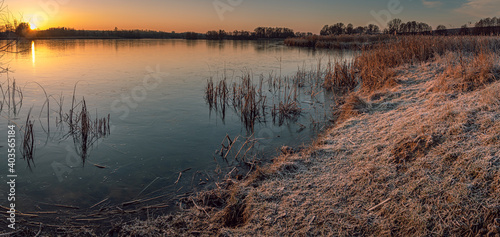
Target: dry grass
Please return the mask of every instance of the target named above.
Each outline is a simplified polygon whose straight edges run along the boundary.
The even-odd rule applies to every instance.
[[[329,62],[327,65],[326,74],[324,78],[323,86],[326,90],[339,92],[346,93],[354,90],[358,84],[355,70],[352,66],[351,67],[352,63],[345,61],[337,62],[333,63]]]
[[[488,79],[465,93],[453,90],[428,90],[440,81],[448,66],[443,64],[438,55],[445,55],[448,45],[443,51],[426,59],[433,62],[419,64],[420,59],[398,68],[393,64],[395,72],[405,71],[404,75],[396,73],[394,78],[400,86],[369,94],[361,92],[348,96],[339,110],[345,117],[308,149],[301,152],[276,157],[270,165],[258,168],[249,178],[240,181],[232,179],[219,189],[197,196],[195,205],[188,205],[189,211],[145,221],[140,221],[124,227],[122,236],[132,235],[154,236],[150,233],[187,236],[192,235],[247,236],[251,235],[284,236],[495,236],[500,234],[500,111],[499,102],[500,82]],[[471,74],[477,79],[489,74],[478,70]],[[469,52],[479,52],[482,47],[468,48]],[[412,54],[414,58],[423,57],[427,54]],[[480,63],[470,67],[482,68]]]
[[[481,102],[487,106],[491,109],[493,109],[496,107],[500,106],[500,84],[496,83],[496,84],[490,86],[483,90],[481,94]]]
[[[337,108],[333,112],[333,121],[338,124],[348,119],[359,115],[365,113],[369,112],[370,104],[357,95],[355,94],[349,94],[346,99],[339,98],[337,102]]]
[[[334,72],[339,72],[342,76],[327,77],[325,81],[330,82],[332,77],[336,81],[346,81],[354,83],[358,77],[362,82],[361,89],[365,92],[371,92],[396,85],[397,84],[395,68],[408,64],[416,64],[429,61],[446,54],[448,51],[456,52],[462,55],[473,55],[468,66],[465,61],[460,61],[461,68],[457,68],[456,63],[451,64],[450,72],[454,77],[456,72],[467,71],[463,76],[466,84],[475,83],[480,83],[490,80],[492,76],[491,69],[492,58],[498,57],[498,48],[495,46],[499,43],[499,39],[484,37],[444,37],[422,36],[402,36],[386,41],[377,43],[363,48],[362,52],[355,58],[353,63],[349,65],[344,64],[336,66]],[[335,83],[327,83],[326,89]]]
[[[442,59],[445,66],[444,71],[431,89],[439,91],[456,91],[465,92],[484,87],[487,84],[492,82],[497,79],[500,70],[496,65],[496,61],[498,60],[498,56],[496,53],[489,51],[485,48],[478,52],[473,52],[472,55],[464,55],[461,53],[448,52],[446,56]]]

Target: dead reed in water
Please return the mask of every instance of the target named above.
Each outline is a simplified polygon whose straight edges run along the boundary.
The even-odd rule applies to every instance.
[[[213,109],[217,111],[220,111],[223,117],[225,117],[226,106],[227,106],[229,90],[227,84],[225,77],[224,76],[224,80],[219,81],[217,85],[215,85],[212,78],[211,77],[208,81],[207,79],[207,85],[205,89],[205,97],[206,101],[209,105],[210,109]]]
[[[274,121],[278,116],[282,122],[286,119],[290,119],[300,115],[301,111],[298,100],[299,88],[303,88],[306,85],[314,85],[315,83],[307,81],[316,77],[306,74],[310,74],[303,70],[294,77],[280,77],[270,74],[267,80],[261,75],[257,83],[254,83],[251,74],[247,72],[237,81],[228,84],[226,77],[214,84],[212,77],[209,79],[205,88],[205,99],[211,110],[221,111],[224,119],[226,107],[231,107],[237,112],[246,128],[252,130],[256,122],[265,122],[268,114],[272,116]]]
[[[27,116],[26,122],[25,122],[23,138],[22,147],[22,153],[23,157],[27,162],[30,168],[32,163],[33,165],[34,144],[34,139],[33,122],[30,118],[31,113],[31,109]]]
[[[273,119],[275,122],[277,117],[280,125],[287,119],[292,119],[300,115],[302,111],[299,104],[297,99],[298,93],[298,83],[293,83],[295,84],[284,86],[283,97],[279,97],[279,104],[273,106],[273,111],[272,113]]]
[[[69,134],[73,137],[75,144],[78,144],[78,149],[83,160],[87,157],[88,150],[92,145],[95,141],[110,134],[110,114],[107,115],[107,117],[99,118],[96,111],[96,118],[92,119],[89,112],[88,113],[87,104],[84,97],[80,103],[76,103],[76,107],[72,107],[67,115],[65,119],[71,129]],[[72,112],[77,110],[79,106],[79,112],[75,113],[76,112]],[[74,100],[71,104],[75,105]]]
[[[11,111],[15,117],[16,116],[21,108],[22,108],[23,100],[23,93],[20,87],[16,84],[16,80],[14,79],[10,80],[10,79],[7,74],[7,79],[5,83],[0,83],[0,91],[2,95],[2,99],[0,102],[0,112],[4,111],[4,106],[10,114]]]

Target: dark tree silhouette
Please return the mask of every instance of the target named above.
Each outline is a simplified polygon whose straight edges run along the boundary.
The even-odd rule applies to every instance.
[[[359,26],[355,28],[354,31],[355,34],[361,34],[365,33],[365,27]]]
[[[398,33],[399,30],[402,23],[402,20],[397,18],[392,20],[388,23],[388,32],[389,34],[393,34]]]
[[[354,33],[354,26],[350,23],[349,23],[346,28],[346,33],[349,34],[349,35]]]
[[[348,35],[355,34],[376,34],[380,33],[380,29],[377,25],[371,24],[367,26],[364,27],[360,26],[355,28],[352,24],[347,24],[349,25],[345,26],[344,23],[337,23],[333,25],[325,25],[320,32],[320,35],[326,36],[327,35],[337,35],[350,34]]]
[[[436,29],[438,31],[448,30],[447,29],[447,27],[443,25],[439,25]]]
[[[366,29],[366,33],[369,34],[375,34],[380,33],[380,29],[379,26],[373,24],[369,24]]]
[[[15,30],[15,34],[20,37],[27,37],[28,35],[31,31],[30,24],[25,22],[22,22],[17,26]]]
[[[469,33],[469,29],[467,25],[468,24],[465,24],[461,26],[460,33],[462,35],[468,35]]]
[[[494,17],[492,18],[485,18],[478,21],[475,25],[474,30],[473,28],[473,33],[477,35],[499,35],[500,33],[500,18]]]

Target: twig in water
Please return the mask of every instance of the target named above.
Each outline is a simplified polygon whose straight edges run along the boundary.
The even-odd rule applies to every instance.
[[[108,200],[110,199],[108,198],[106,198],[101,201],[95,204],[88,209],[91,209],[103,203]]]
[[[191,168],[189,168],[184,170],[180,172],[179,171],[179,175],[178,178],[174,184],[177,184],[180,180],[181,177],[184,172],[191,170]]]

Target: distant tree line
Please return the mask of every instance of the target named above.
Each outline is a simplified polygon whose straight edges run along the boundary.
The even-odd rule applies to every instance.
[[[494,17],[492,18],[488,18],[482,19],[476,23],[474,27],[470,29],[467,25],[463,25],[460,29],[449,29],[444,25],[440,25],[434,30],[428,23],[413,21],[403,22],[402,20],[397,18],[392,20],[387,24],[387,28],[381,32],[380,28],[376,25],[371,24],[364,27],[360,26],[355,28],[352,24],[345,25],[344,23],[337,23],[333,25],[326,25],[321,29],[320,34],[324,36],[331,35],[341,35],[364,34],[380,34],[378,33],[406,35],[419,34],[423,34],[446,35],[451,34],[458,35],[456,34],[465,35],[500,35],[500,18]]]
[[[256,27],[253,32],[241,30],[241,31],[236,30],[232,32],[227,32],[223,30],[214,31],[216,30],[208,31],[205,35],[207,40],[221,40],[226,39],[241,40],[264,39],[282,39],[291,37],[295,37],[296,35],[292,29],[281,27]],[[299,33],[299,35],[303,35],[305,33]]]
[[[350,22],[347,26],[343,23],[337,23],[333,25],[326,25],[321,29],[320,34],[324,36],[329,35],[341,35],[348,34],[346,35],[359,34],[376,34],[380,33],[380,29],[379,26],[372,24],[369,25],[364,27],[363,26],[359,26],[355,28]]]
[[[59,27],[61,28],[50,28],[46,30],[41,30],[37,31],[36,36],[38,38],[55,38],[59,37],[63,38],[68,37],[72,37],[79,38],[77,37],[88,38],[131,38],[135,39],[146,38],[182,38],[186,35],[170,32],[172,33],[166,32],[147,30],[119,30],[116,28],[113,30],[106,30],[102,31],[94,30],[77,30],[73,28]]]
[[[44,30],[31,30],[29,23],[23,23],[25,22],[15,25],[15,28],[10,25],[5,25],[3,28],[3,32],[0,33],[0,38],[6,38],[15,36],[29,38],[126,38],[132,39],[151,38],[161,39],[178,38],[186,38],[187,33],[164,32],[160,31],[144,30],[119,30],[116,28],[113,30],[77,30],[73,28],[60,27],[56,28],[51,28]]]
[[[425,23],[412,21],[404,23],[399,19],[394,19],[388,23],[388,27],[385,31],[385,33],[392,34],[422,34],[445,35],[500,35],[500,18],[496,17],[491,18],[486,18],[482,19],[475,23],[474,27],[469,27],[466,23],[459,28],[453,29],[447,29],[447,27],[443,25],[438,25],[435,31],[432,30],[432,27]]]
[[[5,25],[0,36],[4,38],[12,35],[16,35],[20,37],[33,38],[126,38],[134,39],[147,38],[167,39],[171,38],[198,39],[221,40],[225,39],[240,40],[269,39],[273,38],[278,39],[283,39],[291,37],[313,35],[312,33],[295,33],[292,29],[281,27],[257,27],[253,32],[241,30],[241,31],[236,30],[232,32],[227,32],[223,30],[213,31],[209,31],[205,34],[190,32],[181,33],[145,30],[120,30],[116,28],[113,30],[77,30],[73,28],[60,27],[56,28],[51,28],[44,30],[31,31],[29,23],[19,23],[21,24],[9,25]]]
[[[116,26],[114,30],[77,30],[73,28],[60,27],[56,28],[50,28],[46,30],[31,30],[29,23],[14,20],[13,23],[6,24],[0,27],[0,38],[24,37],[29,38],[125,38],[136,39],[145,38],[168,39],[174,38],[195,39],[222,40],[228,39],[233,40],[278,39],[313,36],[310,32],[306,33],[298,32],[296,33],[291,29],[283,27],[256,27],[253,32],[242,30],[237,30],[230,32],[226,32],[225,30],[209,31],[204,34],[200,33],[192,32],[179,33],[147,30],[119,30]],[[381,31],[379,26],[373,24],[355,27],[351,24],[337,23],[333,25],[324,25],[320,32],[322,36],[336,35],[375,34],[421,34],[444,35],[500,35],[500,18],[495,17],[491,18],[484,18],[475,23],[474,27],[469,27],[465,25],[457,29],[448,29],[443,25],[439,25],[434,32],[432,27],[426,23],[422,22],[412,21],[404,22],[400,19],[394,19],[387,23],[387,28]]]
[[[500,35],[500,18],[494,17],[492,18],[485,18],[478,21],[475,25],[474,29],[472,30],[473,34],[480,35]]]
[[[411,21],[404,23],[403,23],[401,19],[396,18],[392,20],[388,23],[387,28],[384,32],[384,33],[391,34],[416,34],[431,33],[432,31],[432,27],[426,23],[421,22]]]

